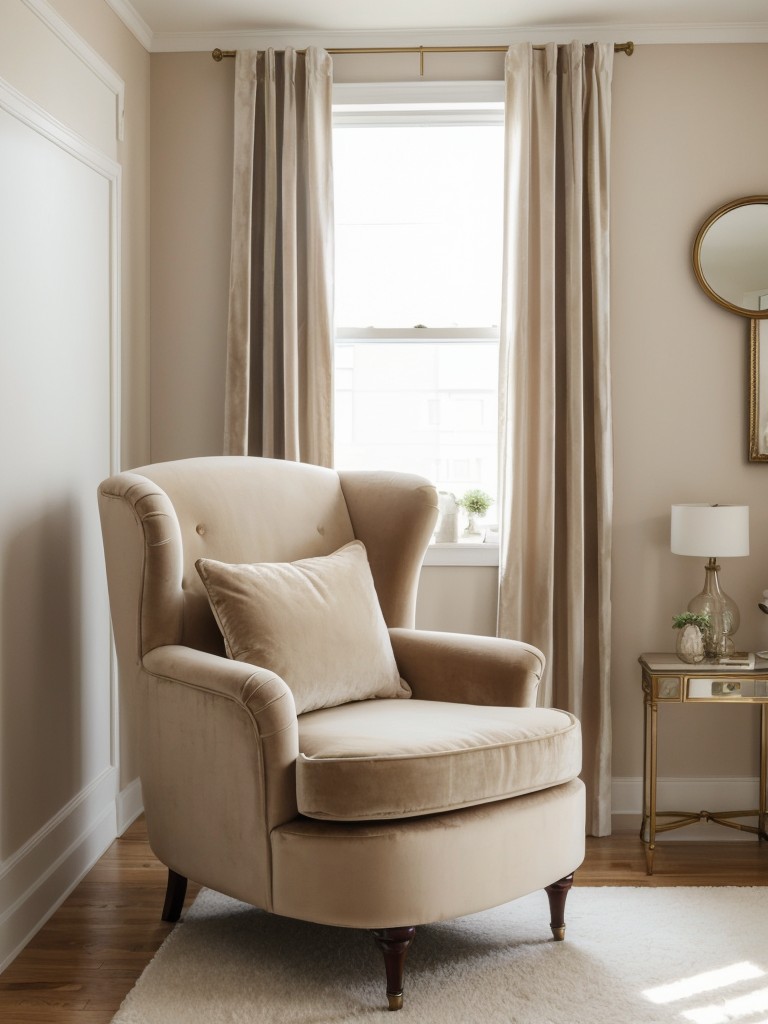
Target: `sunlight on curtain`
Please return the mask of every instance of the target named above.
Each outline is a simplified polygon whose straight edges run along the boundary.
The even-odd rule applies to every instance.
[[[610,716],[610,557],[612,490],[609,323],[609,153],[613,45],[573,43],[536,50],[529,44],[513,44],[506,57],[506,159],[503,300],[500,351],[500,469],[501,521],[499,635],[536,644],[549,662],[542,695],[543,703],[573,711],[582,721],[588,833],[610,834],[611,721]]]

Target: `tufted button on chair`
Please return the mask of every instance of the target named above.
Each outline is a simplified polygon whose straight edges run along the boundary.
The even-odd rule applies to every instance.
[[[584,804],[579,723],[568,713],[534,706],[544,661],[537,649],[517,641],[414,630],[414,608],[421,562],[437,518],[437,493],[427,481],[409,474],[341,471],[246,456],[171,461],[115,475],[100,485],[99,499],[120,684],[130,697],[147,826],[152,849],[170,871],[163,919],[179,919],[188,878],[275,914],[331,925],[371,929],[384,954],[389,1008],[401,1008],[405,954],[417,926],[491,908],[543,887],[548,892],[553,935],[563,939],[565,897],[584,852]]]

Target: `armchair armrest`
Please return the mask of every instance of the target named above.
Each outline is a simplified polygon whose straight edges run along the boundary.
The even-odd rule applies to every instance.
[[[296,816],[295,762],[298,756],[298,729],[293,696],[284,681],[272,671],[174,644],[156,648],[144,656],[142,663],[140,733],[140,771],[149,836],[154,853],[172,870],[268,910],[271,906],[270,831]]]
[[[281,731],[297,719],[292,694],[286,683],[273,671],[187,647],[174,645],[157,647],[143,657],[143,667],[152,675],[209,692],[242,703],[254,717],[258,733],[262,737]]]
[[[414,698],[491,706],[534,706],[545,663],[543,654],[533,646],[518,641],[472,635],[396,628],[389,631],[400,674],[411,686]]]

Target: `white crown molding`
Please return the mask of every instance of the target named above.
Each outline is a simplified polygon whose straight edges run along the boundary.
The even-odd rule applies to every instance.
[[[125,89],[125,83],[109,64],[78,34],[74,31],[68,23],[51,5],[47,0],[21,0],[25,5],[41,20],[52,33],[58,37],[115,96],[116,110],[116,137],[121,142],[124,137]]]
[[[756,44],[768,42],[768,21],[752,23],[719,23],[695,25],[685,24],[631,25],[620,26],[628,39],[632,39],[636,44]]]
[[[495,46],[527,41],[561,43],[576,39],[592,42],[625,42],[631,40],[637,44],[675,44],[768,43],[768,21],[749,24],[732,24],[590,25],[479,29],[370,30],[328,31],[244,30],[228,32],[205,32],[153,33],[151,52],[189,52],[210,51],[217,47],[223,49],[254,49],[316,46],[324,48],[355,47],[448,46]],[[108,0],[109,4],[124,3],[128,0]]]
[[[151,28],[133,6],[129,0],[105,0],[108,5],[147,51],[152,51],[153,45],[153,32]]]

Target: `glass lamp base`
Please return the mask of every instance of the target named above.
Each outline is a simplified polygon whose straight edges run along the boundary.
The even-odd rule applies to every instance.
[[[739,611],[735,603],[720,587],[718,573],[720,567],[713,558],[705,567],[705,583],[702,592],[689,602],[688,610],[696,614],[707,615],[710,620],[710,629],[704,632],[705,657],[715,659],[731,654],[736,650],[732,637],[738,628],[740,621]]]

